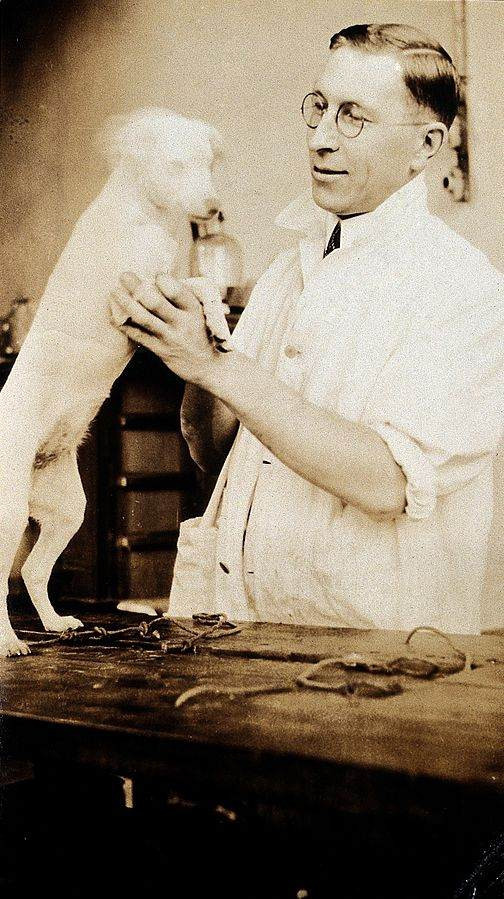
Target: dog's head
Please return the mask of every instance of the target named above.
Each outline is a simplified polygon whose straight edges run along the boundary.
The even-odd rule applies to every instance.
[[[104,144],[111,161],[124,167],[141,187],[146,197],[158,207],[172,209],[180,206],[191,219],[210,219],[220,208],[213,176],[214,163],[222,154],[222,144],[220,136],[215,128],[198,120],[188,119],[173,112],[160,108],[140,109],[128,117],[116,117],[110,120],[106,129]]]

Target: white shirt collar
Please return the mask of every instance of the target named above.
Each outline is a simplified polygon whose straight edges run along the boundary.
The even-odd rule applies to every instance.
[[[412,217],[417,210],[427,212],[427,187],[423,171],[380,204],[374,211],[342,220],[341,239],[341,247],[345,248],[363,242],[367,239],[393,230],[407,218]],[[275,224],[280,227],[296,231],[312,239],[323,238],[326,243],[339,218],[334,214],[326,211],[317,206],[313,200],[310,190],[300,195],[277,216]]]

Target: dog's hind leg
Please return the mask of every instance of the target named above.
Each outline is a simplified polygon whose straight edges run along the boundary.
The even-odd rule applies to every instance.
[[[82,621],[72,616],[60,616],[53,607],[48,596],[48,583],[54,564],[82,523],[84,516],[86,500],[78,470],[75,452],[64,451],[54,460],[49,462],[42,468],[34,470],[29,506],[30,516],[40,523],[40,535],[34,547],[23,566],[22,575],[30,597],[46,630],[60,632],[82,626]]]
[[[11,480],[9,485],[4,484],[1,492],[3,503],[3,510],[0,516],[0,657],[29,654],[29,647],[16,636],[9,619],[7,603],[8,587],[8,580],[17,549],[28,521],[28,498],[23,496],[23,491],[20,484],[18,490]]]

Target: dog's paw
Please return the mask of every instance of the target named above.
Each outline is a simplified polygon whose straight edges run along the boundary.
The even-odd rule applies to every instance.
[[[217,285],[207,277],[187,278],[182,284],[189,286],[197,297],[202,307],[208,334],[210,341],[215,349],[221,352],[231,351],[231,335],[226,316],[230,311],[229,306],[223,302],[221,291]]]
[[[6,657],[24,655],[30,654],[30,650],[27,644],[18,638],[13,631],[8,634],[0,634],[0,657]]]
[[[78,619],[73,616],[67,616],[53,615],[50,619],[46,619],[42,622],[46,631],[51,631],[61,633],[67,630],[71,630],[83,627],[83,623]]]

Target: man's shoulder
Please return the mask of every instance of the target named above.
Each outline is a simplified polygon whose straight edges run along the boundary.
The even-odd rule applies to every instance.
[[[410,289],[416,289],[429,295],[434,306],[441,304],[473,305],[476,300],[503,293],[504,277],[491,263],[486,255],[436,215],[427,214],[415,223],[415,227],[403,233],[393,249],[398,282],[407,283]]]
[[[423,239],[420,243],[423,253],[430,259],[433,270],[440,274],[453,278],[457,282],[463,282],[478,283],[489,288],[495,287],[504,280],[504,276],[493,266],[486,254],[455,230],[437,215],[429,214],[422,225]]]

